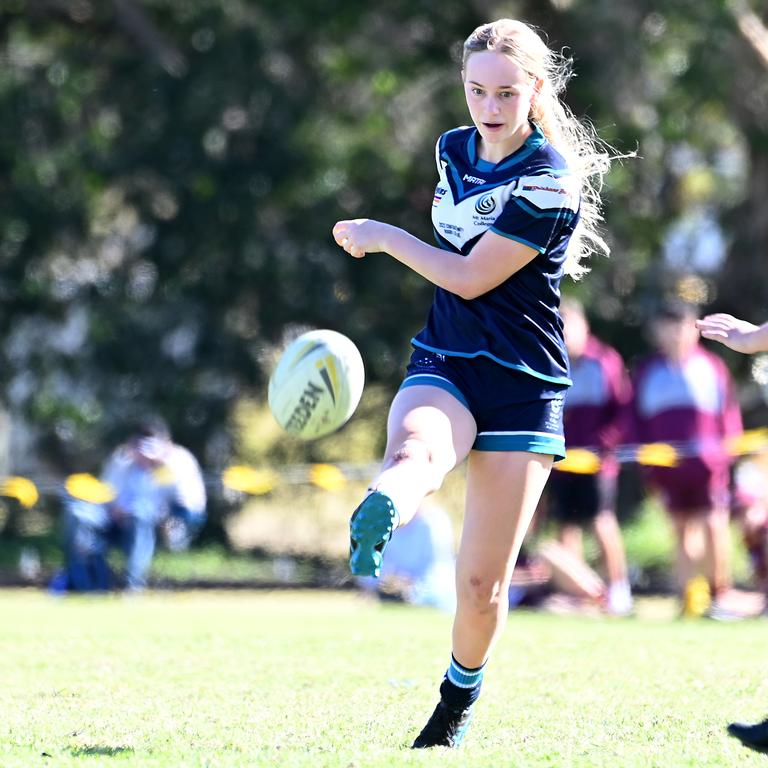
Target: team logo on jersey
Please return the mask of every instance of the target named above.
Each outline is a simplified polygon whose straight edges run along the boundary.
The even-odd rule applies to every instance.
[[[481,215],[488,215],[494,211],[496,207],[496,202],[491,191],[481,196],[477,201],[475,205],[475,211]]]
[[[462,180],[474,184],[479,185],[487,183],[485,179],[474,176],[465,173]]]

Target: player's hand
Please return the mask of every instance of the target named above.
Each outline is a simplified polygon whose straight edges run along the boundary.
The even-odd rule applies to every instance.
[[[710,315],[696,321],[696,325],[703,337],[717,341],[738,352],[749,353],[753,352],[753,343],[758,326],[728,314],[719,313]]]
[[[352,220],[344,220],[337,222],[333,229],[333,236],[337,244],[353,257],[362,259],[367,253],[383,251],[383,232],[387,225],[375,220],[365,219],[356,219]]]

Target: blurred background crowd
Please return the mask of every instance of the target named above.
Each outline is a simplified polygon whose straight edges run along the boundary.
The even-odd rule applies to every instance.
[[[44,584],[57,590],[169,584],[348,584],[344,566],[347,515],[384,443],[385,406],[401,378],[411,335],[419,328],[432,293],[429,285],[390,260],[371,258],[354,264],[334,247],[329,230],[335,220],[373,213],[427,239],[434,179],[433,142],[443,130],[468,122],[458,83],[460,44],[468,29],[499,16],[518,17],[546,29],[550,44],[574,57],[567,102],[621,152],[638,153],[614,167],[605,186],[605,231],[613,256],[593,262],[585,280],[563,284],[577,381],[568,403],[571,457],[555,472],[513,589],[519,604],[556,590],[609,613],[631,613],[633,593],[651,589],[678,594],[682,610],[724,616],[760,612],[761,602],[736,599],[733,584],[763,595],[768,578],[765,537],[768,358],[739,356],[698,340],[692,319],[713,309],[762,323],[768,315],[768,219],[762,201],[768,185],[768,6],[761,0],[556,0],[496,3],[420,0],[377,7],[344,0],[328,4],[299,0],[287,6],[237,0],[1,0],[0,5],[0,106],[9,118],[0,125],[0,530],[0,582]],[[290,337],[313,327],[338,329],[358,344],[366,364],[367,388],[356,416],[341,432],[311,444],[282,435],[266,409],[266,382],[277,352]],[[443,575],[461,503],[450,481],[423,515],[425,539],[403,545],[403,561],[426,540]],[[420,573],[421,596],[450,580]],[[393,572],[390,595],[412,594]]]

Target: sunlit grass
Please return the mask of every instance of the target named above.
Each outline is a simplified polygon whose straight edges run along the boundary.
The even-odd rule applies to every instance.
[[[415,752],[407,748],[435,704],[436,688],[449,656],[450,617],[433,611],[373,603],[348,593],[217,593],[54,599],[34,591],[0,592],[0,766],[11,768],[45,764],[60,766],[327,766],[371,768],[398,766],[643,766],[762,766],[765,757],[746,751],[723,730],[731,718],[761,718],[768,712],[766,647],[768,622],[725,624],[647,618],[613,621],[514,613],[490,665],[475,723],[460,753]],[[667,616],[671,611],[647,610],[641,603],[641,616]]]

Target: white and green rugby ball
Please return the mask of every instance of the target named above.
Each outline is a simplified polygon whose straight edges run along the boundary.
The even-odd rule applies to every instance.
[[[333,433],[347,422],[358,405],[363,391],[365,374],[362,358],[355,344],[343,334],[330,330],[314,330],[301,335],[291,342],[283,352],[270,378],[268,390],[268,399],[270,410],[281,427],[289,433],[306,441]]]

